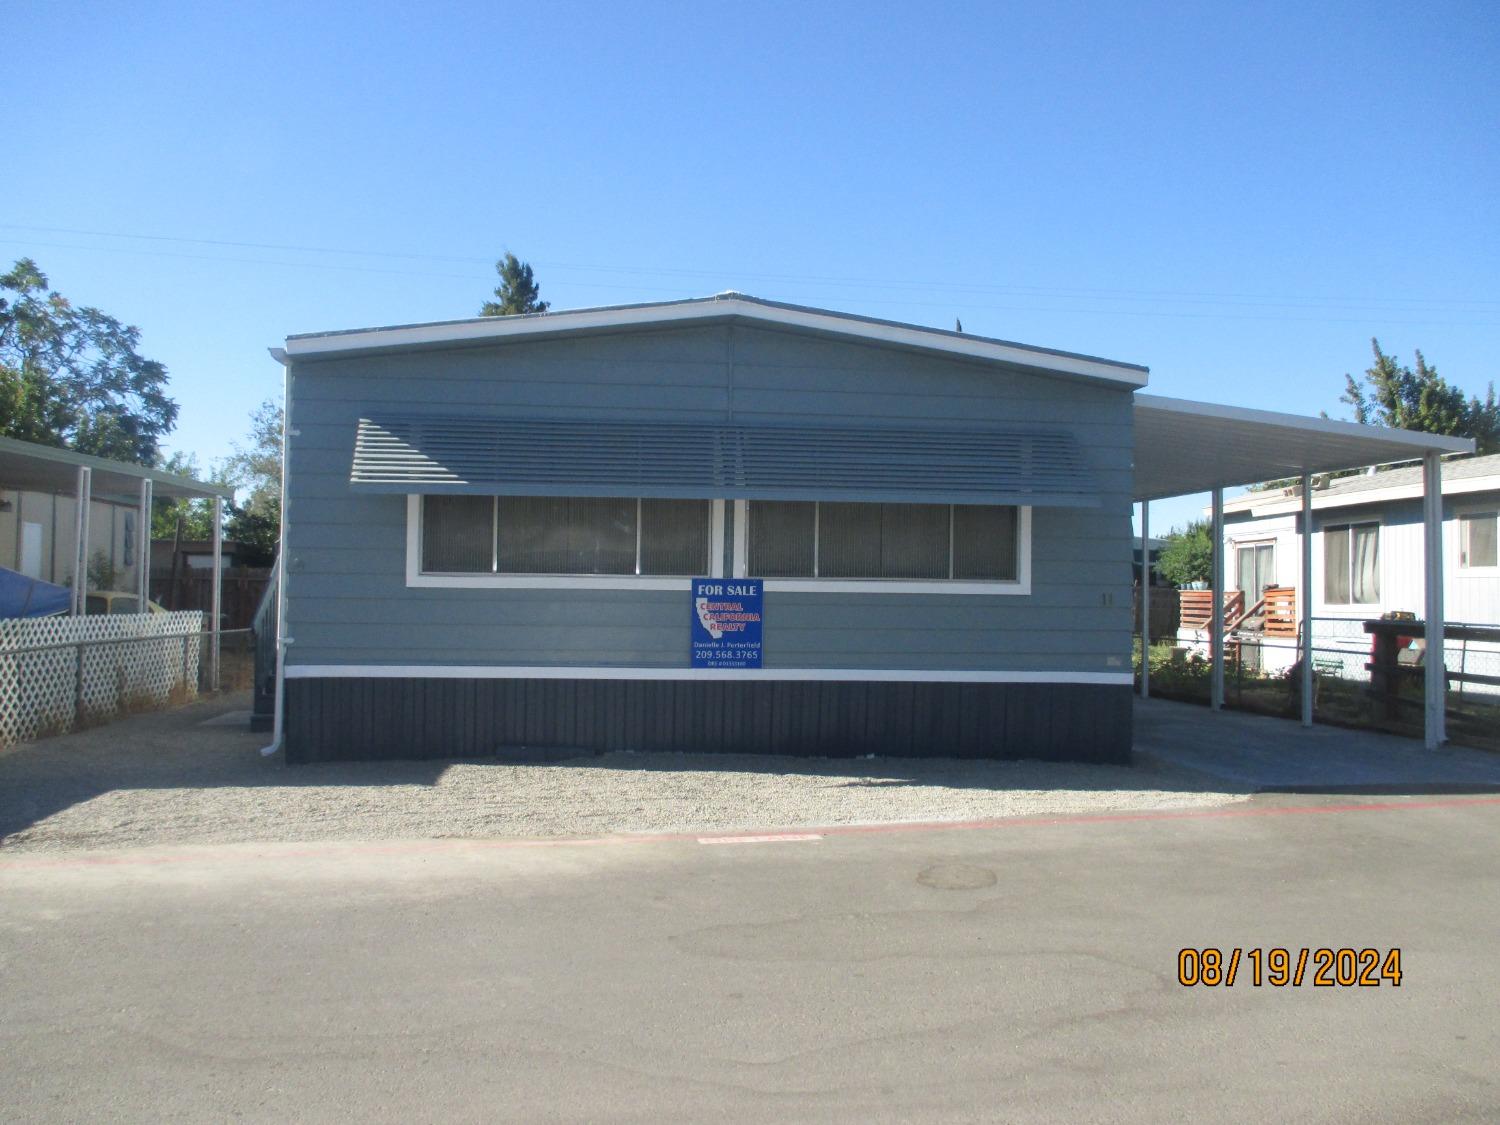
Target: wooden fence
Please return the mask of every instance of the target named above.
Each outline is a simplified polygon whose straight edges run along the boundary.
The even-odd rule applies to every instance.
[[[1175,639],[1179,621],[1179,591],[1170,587],[1153,586],[1150,595],[1150,629],[1153,640],[1167,641]],[[1140,631],[1140,589],[1136,588],[1133,595],[1132,616],[1133,630],[1138,636]]]
[[[222,597],[223,629],[241,629],[250,627],[271,574],[270,568],[226,568],[223,573]],[[192,569],[180,571],[174,580],[170,574],[153,573],[151,577],[151,599],[169,610],[194,610],[209,613],[212,607],[212,571]]]

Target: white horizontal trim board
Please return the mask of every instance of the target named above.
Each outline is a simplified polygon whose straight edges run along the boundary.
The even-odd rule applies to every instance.
[[[932,670],[787,668],[725,669],[601,666],[386,665],[287,665],[284,676],[293,679],[342,678],[522,679],[664,680],[683,681],[792,681],[1073,684],[1100,685],[1132,685],[1133,672]]]

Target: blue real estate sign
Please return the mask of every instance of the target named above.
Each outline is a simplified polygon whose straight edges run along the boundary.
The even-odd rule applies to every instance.
[[[757,668],[762,667],[762,579],[701,578],[692,580],[691,660],[692,667]]]

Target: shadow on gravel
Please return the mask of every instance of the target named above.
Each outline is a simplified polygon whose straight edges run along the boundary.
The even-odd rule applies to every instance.
[[[249,693],[231,693],[218,698],[202,700],[174,710],[137,714],[106,725],[0,750],[0,842],[69,807],[118,790],[242,787],[296,787],[356,784],[364,786],[433,784],[451,762],[392,761],[286,768],[279,755],[265,759],[258,751],[268,738],[239,726],[204,725],[216,716],[248,706]]]
[[[1137,766],[1011,760],[931,758],[838,758],[649,752],[597,754],[576,748],[503,747],[491,758],[320,763],[286,767],[281,757],[263,758],[259,752],[267,737],[211,719],[247,705],[246,694],[232,694],[169,711],[138,715],[98,728],[32,743],[0,753],[0,844],[64,810],[114,791],[264,789],[268,808],[272,790],[349,787],[353,803],[360,788],[434,787],[451,766],[490,765],[541,771],[595,770],[668,774],[694,771],[813,779],[813,788],[842,792],[938,789],[1026,793],[1061,791],[1116,793],[1152,791],[1239,796],[1262,793],[1363,797],[1500,794],[1500,755],[1464,750],[1428,752],[1409,740],[1325,727],[1304,730],[1295,723],[1153,700],[1136,708]],[[555,782],[565,793],[570,780],[565,774]]]
[[[939,787],[949,789],[1124,792],[1168,789],[1175,792],[1243,795],[1251,791],[1242,785],[1167,767],[1050,761],[1038,759],[987,759],[940,757],[903,758],[867,757],[804,757],[721,753],[699,754],[672,752],[612,752],[558,764],[587,765],[596,769],[651,773],[670,773],[693,770],[829,779],[822,789],[889,789]]]

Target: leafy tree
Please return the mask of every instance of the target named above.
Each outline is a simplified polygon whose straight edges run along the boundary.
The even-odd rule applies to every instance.
[[[176,537],[179,516],[182,522],[182,541],[206,541],[212,538],[212,501],[200,499],[161,499],[153,500],[151,535],[153,539],[172,539]],[[227,483],[221,466],[212,466],[205,477],[194,455],[178,451],[166,458],[158,458],[157,469],[200,480],[207,479],[213,483]]]
[[[1374,362],[1365,372],[1363,384],[1350,374],[1345,375],[1346,389],[1340,400],[1354,407],[1354,420],[1360,424],[1409,429],[1429,433],[1475,438],[1478,455],[1500,452],[1500,406],[1493,383],[1489,384],[1483,400],[1447,383],[1427,361],[1420,350],[1415,352],[1416,368],[1400,365],[1395,357],[1382,352],[1377,338],[1371,340]],[[1298,478],[1283,478],[1251,486],[1252,491],[1286,488],[1298,484]],[[1334,478],[1351,475],[1362,470],[1355,468],[1329,474]]]
[[[495,300],[485,302],[480,311],[481,316],[502,316],[546,312],[550,303],[539,300],[539,287],[535,281],[531,266],[518,260],[513,253],[508,252],[495,264],[502,283],[494,290]]]
[[[225,476],[238,488],[249,490],[244,505],[246,511],[264,514],[274,505],[278,525],[282,475],[283,406],[274,399],[267,399],[252,412],[247,444],[234,443],[234,450],[224,465]]]
[[[175,426],[178,405],[166,395],[166,367],[137,353],[141,333],[93,307],[77,307],[54,290],[33,259],[22,258],[0,278],[0,433],[24,440],[73,449],[102,457],[148,465],[156,462],[160,440]]]
[[[1416,368],[1400,365],[1395,358],[1382,352],[1377,338],[1371,340],[1375,363],[1365,372],[1364,381],[1369,390],[1351,375],[1346,374],[1346,389],[1340,400],[1353,406],[1357,422],[1438,434],[1475,438],[1479,454],[1500,452],[1500,409],[1493,382],[1489,385],[1485,399],[1466,395],[1460,388],[1450,385],[1428,364],[1420,350],[1415,353]]]
[[[251,413],[247,442],[234,442],[233,451],[222,463],[211,466],[205,479],[194,455],[178,452],[160,463],[159,467],[180,474],[232,486],[247,493],[243,503],[228,503],[224,530],[225,538],[240,544],[239,561],[245,565],[262,566],[273,563],[280,534],[283,407],[274,399],[265,401]],[[207,500],[161,500],[154,504],[152,538],[174,539],[180,516],[183,541],[206,541],[212,538],[212,502]]]
[[[240,545],[235,559],[240,566],[269,566],[274,562],[279,543],[280,525],[280,496],[268,498],[260,507],[231,505],[229,518],[226,523],[226,537]]]
[[[269,398],[252,412],[247,444],[237,442],[223,469],[236,488],[249,492],[242,504],[230,504],[225,536],[240,545],[238,561],[244,565],[269,566],[275,559],[280,532],[283,429],[284,413],[282,404]]]
[[[1208,521],[1192,521],[1182,530],[1175,529],[1166,537],[1157,562],[1158,572],[1172,584],[1181,587],[1193,582],[1206,582],[1211,579],[1213,552],[1212,527]]]

